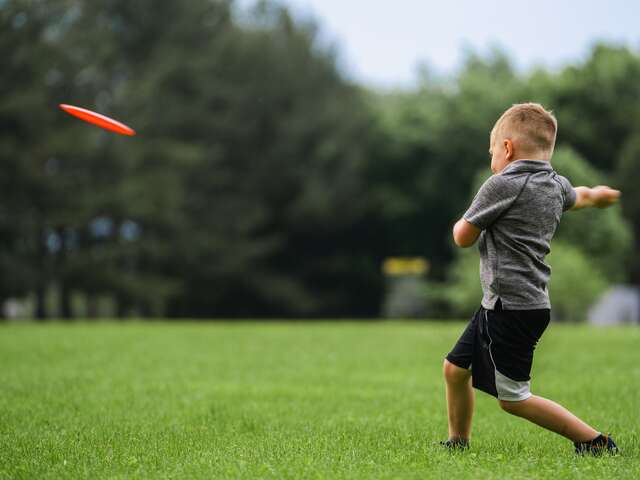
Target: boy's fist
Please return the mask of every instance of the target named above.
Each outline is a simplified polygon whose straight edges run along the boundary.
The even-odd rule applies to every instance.
[[[617,202],[621,194],[622,193],[618,190],[613,189],[607,186],[597,186],[592,188],[592,196],[593,206],[597,208],[604,208],[612,205]]]

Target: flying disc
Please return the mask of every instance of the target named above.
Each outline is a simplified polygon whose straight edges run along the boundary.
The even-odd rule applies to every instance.
[[[85,121],[93,124],[104,129],[112,131],[120,134],[132,136],[137,133],[131,128],[124,124],[106,116],[83,108],[65,104],[59,104],[60,108],[70,114]]]

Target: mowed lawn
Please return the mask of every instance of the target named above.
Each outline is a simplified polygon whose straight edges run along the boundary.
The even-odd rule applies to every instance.
[[[441,360],[464,327],[463,323],[350,322],[346,323],[253,323],[103,323],[0,325],[0,478],[328,478],[502,479],[547,478],[640,478],[640,329],[551,325],[538,348],[534,369],[533,391],[562,403],[599,428],[613,433],[623,453],[619,457],[576,458],[570,442],[502,412],[492,398],[479,393],[471,451],[453,454],[443,451],[436,442],[446,437],[444,390],[441,378]]]

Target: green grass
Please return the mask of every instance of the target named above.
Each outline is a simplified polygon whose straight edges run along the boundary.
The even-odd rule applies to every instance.
[[[624,328],[600,329],[554,325],[546,332],[535,358],[533,391],[561,402],[601,430],[613,432],[624,453],[618,457],[576,458],[568,441],[500,411],[494,399],[479,393],[471,451],[452,455],[435,444],[447,435],[441,372],[442,359],[464,327],[462,323],[380,323],[238,323],[176,323],[0,325],[0,478],[399,478],[508,479],[541,478],[640,478],[640,329]]]

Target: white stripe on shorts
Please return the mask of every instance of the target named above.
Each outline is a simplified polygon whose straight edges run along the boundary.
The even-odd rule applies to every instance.
[[[489,338],[489,352],[492,363],[494,367],[495,382],[499,400],[510,401],[520,401],[525,400],[532,396],[530,389],[530,381],[515,381],[504,375],[498,371],[491,351],[492,339],[489,332],[489,322],[487,312],[485,309],[485,319],[487,327],[487,334]]]

